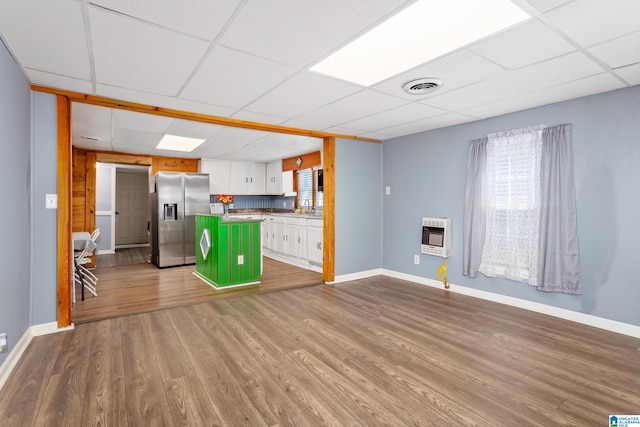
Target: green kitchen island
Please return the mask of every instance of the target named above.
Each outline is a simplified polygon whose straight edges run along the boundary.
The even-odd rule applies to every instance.
[[[216,289],[223,289],[258,284],[262,268],[261,235],[261,220],[247,219],[234,219],[224,220],[221,216],[211,215],[196,215],[196,269],[194,274]]]

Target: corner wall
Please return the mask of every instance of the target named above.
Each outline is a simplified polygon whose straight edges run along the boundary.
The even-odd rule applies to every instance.
[[[382,265],[382,176],[380,172],[382,165],[382,144],[377,143],[343,139],[336,139],[335,146],[335,255],[335,276],[342,276],[380,269]]]
[[[9,351],[11,352],[30,325],[30,273],[31,234],[30,227],[31,205],[31,173],[30,164],[31,130],[30,117],[31,101],[29,85],[3,43],[0,40],[0,153],[0,178],[2,182],[0,186],[0,199],[3,203],[3,207],[0,211],[0,224],[2,224],[2,239],[3,243],[0,247],[0,271],[2,275],[0,282],[1,307],[0,312],[0,331],[8,334]],[[0,364],[4,362],[9,353],[2,353],[0,357]]]
[[[637,306],[640,296],[636,267],[640,245],[640,229],[638,225],[640,174],[640,85],[610,92],[540,107],[493,118],[388,140],[383,143],[384,163],[384,185],[391,185],[391,196],[384,196],[384,227],[383,266],[387,270],[433,279],[443,259],[420,254],[420,265],[413,265],[413,256],[420,251],[420,221],[423,216],[442,216],[452,218],[452,255],[448,262],[448,279],[453,284],[595,316],[640,327],[640,311]],[[574,172],[577,196],[578,228],[583,294],[578,296],[539,292],[524,283],[487,277],[481,274],[474,279],[462,276],[462,231],[467,153],[470,140],[495,132],[542,124],[551,125],[573,123]]]

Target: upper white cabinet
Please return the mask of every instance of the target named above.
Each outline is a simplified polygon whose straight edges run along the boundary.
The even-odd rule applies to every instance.
[[[282,188],[282,162],[281,160],[269,163],[266,166],[266,182],[267,194],[272,195],[280,195],[283,193]]]
[[[235,195],[244,195],[253,194],[262,195],[266,193],[266,165],[263,163],[257,163],[241,162],[231,161],[231,193]]]
[[[200,159],[199,166],[199,173],[209,173],[209,180],[210,194],[232,194],[231,179],[231,161],[208,159]]]
[[[293,171],[289,170],[290,171],[286,171],[282,172],[281,183],[282,193],[285,194],[289,194],[293,193]]]

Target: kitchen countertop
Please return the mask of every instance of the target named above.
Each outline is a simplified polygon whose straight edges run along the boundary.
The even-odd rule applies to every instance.
[[[323,219],[323,213],[304,213],[298,214],[292,211],[279,211],[275,212],[255,211],[247,211],[242,211],[230,212],[230,217],[239,216],[262,215],[283,216],[288,217],[310,218],[315,219]]]

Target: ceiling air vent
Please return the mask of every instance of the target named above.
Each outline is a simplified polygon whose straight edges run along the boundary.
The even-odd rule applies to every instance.
[[[440,88],[443,84],[442,80],[437,78],[423,78],[414,80],[408,82],[403,85],[403,90],[409,94],[414,95],[423,95],[434,91]]]

